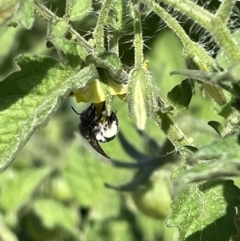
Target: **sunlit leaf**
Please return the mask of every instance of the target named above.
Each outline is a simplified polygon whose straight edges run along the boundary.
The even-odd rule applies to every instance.
[[[5,179],[3,183],[2,182],[1,191],[5,194],[1,196],[0,203],[0,207],[5,211],[13,211],[17,212],[21,206],[25,204],[29,201],[30,201],[33,194],[36,190],[40,183],[50,174],[51,170],[48,168],[38,168],[33,169],[27,169],[14,174],[14,175],[9,177],[7,172],[3,174],[3,179],[5,175]]]
[[[100,194],[93,208],[94,212],[94,216],[96,219],[100,219],[104,220],[106,218],[119,216],[121,211],[121,195],[118,193],[112,190],[105,188],[102,191],[101,196]]]
[[[63,20],[58,20],[60,21],[52,21],[48,26],[48,33],[47,40],[52,44],[53,44],[57,51],[61,62],[65,63],[69,65],[73,68],[80,69],[81,64],[75,40],[71,39],[67,39],[66,36],[70,27],[71,27],[67,21]]]
[[[0,82],[0,164],[0,168],[3,169],[13,160],[18,152],[25,144],[35,130],[44,127],[49,120],[49,117],[58,109],[61,99],[68,96],[71,90],[76,90],[85,86],[91,80],[95,78],[97,74],[95,69],[93,66],[87,67],[76,73],[72,71],[64,69],[57,61],[49,57],[31,54],[27,54],[17,57],[17,63],[21,66],[21,71],[15,72],[8,76],[4,81]]]
[[[186,168],[181,172],[176,180],[176,182],[182,183],[186,183],[203,180],[210,179],[208,178],[217,179],[232,176],[239,176],[240,157],[239,150],[238,135],[233,135],[221,139],[211,144],[204,147],[195,152],[188,161],[191,167]]]
[[[226,70],[230,67],[232,67],[231,64],[231,62],[223,49],[220,49],[218,53],[217,52],[216,60],[219,65],[220,66],[224,69]],[[239,48],[240,46],[240,29],[236,29],[232,34],[232,39]]]
[[[4,221],[2,215],[0,218],[0,231],[1,229],[0,240],[3,241],[18,241],[18,239],[12,230],[10,230],[10,229],[6,224]]]
[[[20,7],[18,12],[17,13],[14,17],[14,21],[18,24],[20,24],[26,28],[29,29],[31,29],[33,25],[35,17],[34,12],[34,0],[24,0],[19,2],[22,2],[22,6]]]
[[[90,0],[80,0],[82,1],[76,0],[67,0],[66,3],[66,12],[65,17],[69,19],[71,21],[80,21],[92,11],[92,1]]]
[[[228,241],[230,237],[237,234],[237,230],[234,224],[234,217],[236,213],[235,207],[240,204],[239,198],[240,194],[240,190],[233,184],[233,181],[209,181],[205,183],[188,185],[180,195],[176,201],[171,205],[171,212],[166,223],[170,227],[178,227],[179,233],[178,241],[186,241],[209,240]]]
[[[4,24],[17,12],[21,5],[21,3],[24,1],[14,0],[1,0],[0,19],[0,26]]]
[[[96,240],[96,239],[100,241],[108,240],[115,241],[131,241],[135,240],[134,237],[132,225],[134,224],[126,222],[124,219],[117,219],[113,217],[112,217],[105,219],[102,224],[102,222],[97,223],[93,225],[91,230],[87,230],[87,240]]]
[[[120,81],[120,83],[125,80],[118,79],[120,76],[122,69],[122,64],[119,57],[114,53],[107,52],[104,48],[97,48],[94,52],[88,55],[86,59],[87,62],[92,63],[97,67],[100,67],[108,70],[110,75],[114,77]]]
[[[134,116],[136,120],[136,125],[139,130],[141,130],[145,129],[146,124],[147,120],[147,117],[149,117],[152,115],[154,106],[157,103],[154,103],[155,100],[151,77],[150,76],[146,67],[145,68],[133,69],[130,74],[128,88],[128,104],[130,115]]]
[[[43,223],[48,229],[52,229],[56,227],[59,227],[65,229],[69,231],[73,231],[77,227],[78,223],[78,216],[76,212],[76,210],[72,210],[59,202],[49,199],[39,199],[34,202],[33,207],[34,212],[39,216]],[[54,216],[53,214],[54,211]]]
[[[69,157],[67,165],[63,171],[63,174],[66,179],[71,190],[75,198],[81,206],[87,207],[92,206],[99,196],[103,190],[104,186],[103,175],[108,174],[103,170],[110,168],[106,164],[102,163],[96,157],[95,159],[93,155],[89,155],[89,151],[85,148],[76,143],[75,143],[70,147]]]

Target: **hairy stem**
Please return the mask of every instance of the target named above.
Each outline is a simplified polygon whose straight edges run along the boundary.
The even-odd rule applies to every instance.
[[[61,19],[57,16],[47,8],[45,6],[41,4],[36,1],[34,1],[35,5],[35,12],[43,19],[47,21],[53,20],[51,19],[58,21],[56,20],[60,20]]]
[[[62,18],[57,17],[56,15],[43,5],[35,1],[35,12],[43,19],[47,21],[53,20],[60,21],[60,20],[63,21],[65,20]],[[92,48],[84,38],[69,25],[69,32],[76,37],[78,43],[84,47],[88,52],[91,52],[92,50]]]
[[[163,19],[170,29],[172,29],[179,38],[181,41],[184,47],[185,51],[189,56],[190,57],[194,59],[197,55],[201,60],[201,62],[204,62],[204,66],[209,66],[203,69],[209,69],[211,70],[216,68],[214,60],[212,58],[206,51],[202,46],[192,41],[181,26],[178,21],[174,18],[161,7],[156,3],[152,0],[148,2],[149,5],[158,16]]]
[[[143,45],[142,30],[141,19],[141,15],[139,9],[139,5],[133,3],[133,12],[134,30],[134,51],[135,57],[134,55],[135,61],[135,68],[142,68],[143,66],[144,59],[143,52]]]
[[[95,28],[93,34],[94,40],[95,38],[95,43],[97,47],[104,47],[104,27],[106,24],[108,17],[109,12],[111,8],[112,7],[115,0],[105,0],[102,5],[100,13],[98,17],[98,20]]]
[[[209,71],[213,71],[218,69],[214,60],[201,45],[194,42],[193,42],[185,32],[177,20],[174,18],[161,7],[156,3],[152,0],[149,0],[148,3],[151,8],[158,16],[164,20],[164,21],[168,26],[170,28],[174,31],[181,41],[184,47],[184,49],[185,57],[194,61],[194,63],[198,65],[200,70]],[[221,89],[217,87],[207,83],[203,83],[203,87],[216,102],[221,105],[225,104],[226,100],[224,95]]]
[[[187,138],[180,128],[176,126],[167,114],[160,111],[159,110],[154,118],[153,118],[156,123],[162,130],[166,135],[176,149],[185,159],[188,159],[191,155],[192,153],[184,146],[191,146],[192,144],[192,142],[190,138]]]
[[[223,1],[220,6],[218,10],[215,15],[215,18],[219,20],[223,25],[227,25],[227,23],[228,23],[231,12],[236,2],[236,0],[229,0],[227,1]]]
[[[165,3],[178,10],[194,20],[209,32],[218,45],[224,50],[229,59],[232,64],[237,64],[240,60],[240,51],[235,42],[232,40],[230,31],[221,21],[218,15],[214,15],[209,12],[190,0],[161,0]],[[221,11],[224,15],[228,13],[230,14],[229,10],[229,6],[225,3],[224,5],[221,5]],[[233,0],[227,1],[225,0],[224,2],[230,2],[231,6]],[[226,15],[225,18],[226,20]]]

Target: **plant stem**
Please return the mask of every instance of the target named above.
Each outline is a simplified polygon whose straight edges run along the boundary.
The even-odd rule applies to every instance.
[[[106,24],[109,12],[115,0],[105,0],[102,5],[101,9],[96,26],[93,33],[93,36],[95,40],[96,47],[104,47],[104,27]]]
[[[58,21],[66,21],[62,18],[60,18],[57,16],[47,8],[43,5],[36,1],[34,2],[35,6],[35,10],[38,15],[43,19],[49,22],[49,21],[53,20]],[[84,38],[69,25],[69,32],[76,37],[77,40],[79,44],[83,46],[88,52],[91,52],[92,50],[92,48]]]
[[[212,70],[216,68],[214,60],[212,58],[206,51],[202,46],[192,41],[181,26],[178,21],[174,18],[165,10],[152,0],[148,2],[150,8],[152,8],[155,13],[161,18],[163,19],[170,29],[172,29],[179,38],[181,41],[184,47],[186,53],[193,59],[197,57],[200,59],[204,66],[208,66],[203,69],[205,69]],[[199,63],[201,61],[195,61]]]
[[[148,0],[148,4],[158,16],[164,20],[164,21],[168,26],[170,28],[174,31],[181,41],[184,47],[184,54],[186,58],[187,59],[191,59],[199,68],[200,69],[204,71],[214,71],[218,69],[214,60],[201,45],[194,42],[193,42],[185,32],[177,20],[174,18],[161,7],[158,4],[151,0]],[[226,100],[224,95],[221,89],[209,83],[203,83],[204,88],[209,94],[217,103],[221,105],[225,104]]]
[[[214,17],[214,15],[200,6],[197,5],[194,1],[190,0],[163,0],[161,1],[167,4],[168,4],[175,9],[179,10],[180,12],[185,14],[190,17],[202,26],[204,27],[207,26],[211,25],[211,22]]]
[[[139,6],[138,3],[134,4],[133,2],[132,4],[133,12],[134,30],[134,48],[135,68],[139,68],[139,69],[143,67],[144,58],[143,53],[143,45],[142,30],[141,19],[141,15],[139,9],[138,10]]]
[[[195,3],[189,0],[161,0],[165,3],[170,5],[170,6],[191,18],[199,24],[211,34],[213,38],[216,42],[225,52],[232,64],[240,63],[240,50],[235,43],[231,37],[231,34],[229,30],[221,21],[218,16],[212,14]],[[224,14],[226,20],[225,14],[229,13],[229,7],[226,3],[220,7],[221,12]],[[225,0],[224,2],[230,2],[231,6],[233,0],[227,1]],[[223,8],[226,7],[226,9]]]
[[[115,33],[108,34],[108,51],[112,52],[110,53],[115,53],[118,57],[119,55],[119,34],[117,32],[113,32]]]
[[[54,20],[59,20],[61,19],[57,16],[47,8],[43,5],[39,3],[36,1],[34,1],[35,7],[35,12],[43,19],[47,21]]]
[[[93,49],[89,44],[76,30],[71,27],[70,26],[69,32],[74,36],[75,36],[78,43],[87,50],[88,54],[89,53],[93,52]]]
[[[230,0],[226,1],[223,1],[218,9],[218,10],[215,15],[215,19],[218,19],[223,25],[227,25],[227,23],[228,23],[231,12],[236,2],[236,0]]]
[[[166,135],[168,139],[169,139],[176,149],[185,159],[188,159],[191,155],[192,154],[189,150],[184,147],[187,146],[191,146],[192,144],[192,142],[190,138],[187,138],[180,128],[176,126],[167,114],[160,111],[159,110],[154,118],[153,118],[156,123],[162,130]]]

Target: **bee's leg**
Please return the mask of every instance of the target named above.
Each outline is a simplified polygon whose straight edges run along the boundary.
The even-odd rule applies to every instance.
[[[75,108],[72,106],[71,105],[72,110],[78,115],[81,115],[81,113],[77,112]]]
[[[96,104],[95,105],[96,110],[98,118],[94,121],[98,122],[102,119],[103,115],[106,110],[106,103],[104,100],[104,102]],[[101,111],[100,109],[101,107]]]
[[[115,120],[117,125],[118,125],[118,121],[117,114],[116,116],[117,111],[114,112],[112,111],[110,116],[107,116],[107,123],[109,127]]]
[[[80,113],[80,117],[81,121],[85,123],[86,124],[92,123],[94,121],[96,114],[96,109],[94,105],[95,104],[92,104]]]

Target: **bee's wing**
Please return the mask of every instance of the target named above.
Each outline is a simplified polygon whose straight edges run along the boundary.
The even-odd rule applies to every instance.
[[[110,159],[110,158],[103,150],[96,139],[94,138],[96,137],[92,137],[92,138],[87,139],[89,143],[98,153],[107,158]]]

